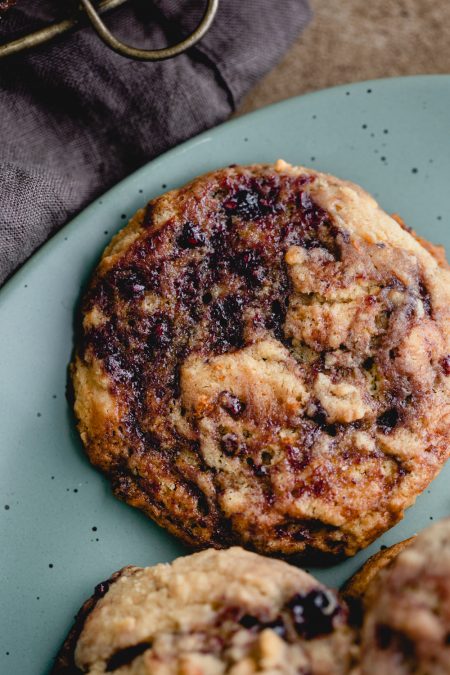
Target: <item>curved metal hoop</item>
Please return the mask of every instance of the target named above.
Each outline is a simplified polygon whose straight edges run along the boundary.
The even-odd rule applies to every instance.
[[[98,14],[117,8],[124,4],[128,0],[99,0],[96,11],[90,2],[80,0],[85,11],[79,11],[75,15],[56,23],[51,24],[29,34],[0,45],[0,59],[27,50],[34,48],[83,25],[86,15],[88,16],[95,30],[108,47],[129,58],[152,61],[167,59],[183,52],[201,39],[210,27],[218,8],[219,0],[209,0],[202,21],[195,31],[183,41],[173,46],[158,50],[146,50],[133,48],[122,43],[113,36],[99,18]]]
[[[137,60],[148,61],[158,61],[171,58],[185,51],[194,45],[203,37],[210,27],[213,21],[219,5],[219,0],[209,0],[202,19],[200,23],[193,33],[179,43],[165,48],[154,50],[148,50],[130,46],[117,39],[108,29],[93,6],[90,0],[79,0],[94,29],[100,38],[105,44],[116,52],[123,56]]]

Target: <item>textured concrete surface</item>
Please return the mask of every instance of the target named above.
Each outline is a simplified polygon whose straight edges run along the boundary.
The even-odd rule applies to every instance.
[[[450,0],[310,0],[314,13],[314,18],[304,33],[296,42],[278,66],[258,84],[242,103],[237,112],[241,114],[289,97],[338,84],[375,78],[428,73],[450,73]]]

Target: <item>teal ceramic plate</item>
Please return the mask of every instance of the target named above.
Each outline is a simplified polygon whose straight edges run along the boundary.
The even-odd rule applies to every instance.
[[[0,291],[0,428],[1,432],[0,509],[0,570],[1,574],[0,631],[0,672],[11,674],[46,673],[79,605],[90,594],[94,585],[125,564],[147,565],[170,560],[186,551],[177,541],[133,509],[119,502],[111,494],[108,484],[84,457],[65,397],[66,371],[72,348],[74,309],[82,289],[106,243],[139,206],[165,189],[181,185],[198,174],[227,164],[272,161],[281,157],[293,163],[302,163],[357,182],[373,193],[388,212],[398,212],[417,231],[433,241],[450,245],[450,76],[427,76],[353,84],[293,99],[223,125],[184,144],[136,172],[89,207],[36,254]],[[397,526],[354,559],[317,573],[322,580],[337,586],[374,551],[408,536],[450,512],[450,464]]]

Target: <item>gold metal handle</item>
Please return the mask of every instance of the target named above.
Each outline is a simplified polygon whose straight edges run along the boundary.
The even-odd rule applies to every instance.
[[[195,44],[203,37],[210,27],[218,8],[219,0],[208,0],[206,8],[202,19],[200,23],[193,33],[179,43],[165,48],[154,50],[149,50],[133,47],[126,44],[117,39],[107,28],[92,4],[90,0],[81,0],[82,5],[94,29],[105,44],[118,53],[122,55],[136,60],[149,61],[158,61],[171,58],[183,52],[191,47]]]
[[[101,0],[96,10],[89,0],[80,0],[84,11],[80,11],[78,15],[45,27],[28,35],[9,42],[0,46],[0,58],[6,57],[24,50],[30,49],[47,42],[57,36],[82,25],[86,15],[99,36],[107,46],[122,55],[133,59],[151,61],[157,61],[171,58],[183,52],[194,45],[203,37],[210,27],[218,8],[219,0],[208,0],[206,8],[202,19],[195,31],[181,42],[163,49],[149,50],[131,47],[123,43],[113,36],[101,20],[99,14],[123,5],[128,0]]]

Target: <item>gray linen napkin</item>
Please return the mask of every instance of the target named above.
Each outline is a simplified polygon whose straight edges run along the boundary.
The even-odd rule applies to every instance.
[[[0,61],[0,283],[4,281],[31,253],[78,211],[113,184],[146,162],[184,140],[224,120],[251,86],[276,63],[307,22],[310,14],[307,0],[222,0],[213,26],[203,40],[187,53],[165,62],[145,63],[125,59],[106,48],[89,27],[71,33],[33,51]],[[123,7],[110,13],[106,20],[112,31],[131,44],[157,48],[176,41],[198,24],[204,4],[199,0],[132,0]],[[68,3],[55,0],[17,0],[17,4],[0,22],[0,43],[64,16]]]

